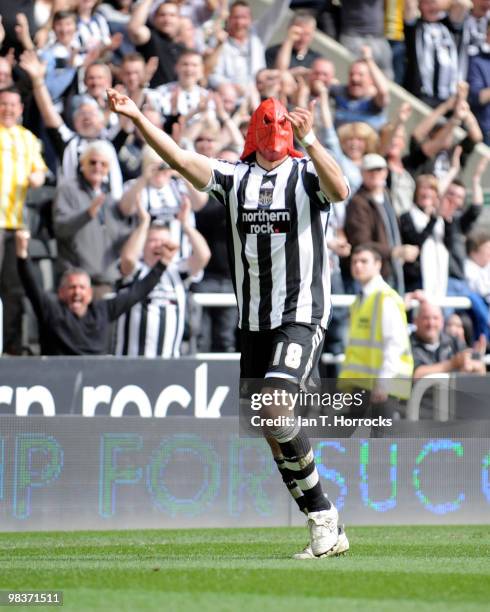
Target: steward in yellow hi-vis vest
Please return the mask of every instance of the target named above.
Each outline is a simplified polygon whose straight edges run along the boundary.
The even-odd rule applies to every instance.
[[[387,396],[408,400],[410,394],[413,370],[413,361],[407,327],[406,313],[402,298],[379,275],[380,261],[376,271],[371,277],[367,276],[362,277],[363,297],[358,296],[350,309],[350,320],[349,337],[345,354],[345,360],[340,375],[340,387],[357,387],[371,391],[380,386],[385,389]],[[358,247],[352,258],[353,270],[359,258],[373,259],[370,251],[358,251]],[[357,280],[363,275],[359,272]]]

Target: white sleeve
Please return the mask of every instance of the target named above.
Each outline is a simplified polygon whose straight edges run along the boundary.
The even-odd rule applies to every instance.
[[[287,14],[289,7],[289,0],[275,0],[264,13],[253,23],[254,29],[264,46],[267,47],[274,33],[278,28],[280,26],[283,19]]]
[[[233,186],[235,171],[238,162],[234,163],[211,158],[209,159],[212,169],[212,173],[209,181],[207,185],[200,189],[200,191],[207,192],[214,192],[215,195],[224,196],[231,191]]]
[[[486,299],[490,293],[490,287],[488,269],[480,267],[469,258],[467,258],[465,262],[465,277],[471,290],[479,294]]]
[[[208,78],[209,86],[213,89],[217,89],[219,85],[230,81],[227,69],[227,64],[226,59],[229,54],[228,50],[230,46],[225,42],[222,47],[219,53],[217,61],[213,71]]]
[[[408,347],[408,331],[395,300],[390,297],[385,297],[383,301],[382,316],[383,358],[383,363],[379,374],[380,383],[384,379],[393,378],[397,373],[401,356]]]
[[[112,159],[110,165],[109,179],[111,195],[115,201],[119,201],[123,194],[123,185],[122,174],[117,155],[116,150],[111,146],[112,151],[111,152]]]

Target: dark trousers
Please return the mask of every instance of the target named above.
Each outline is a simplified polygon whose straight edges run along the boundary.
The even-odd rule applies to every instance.
[[[405,42],[401,41],[389,40],[392,52],[392,60],[394,75],[394,79],[397,84],[402,86],[405,78],[406,62],[406,49]]]
[[[203,308],[198,338],[197,341],[197,347],[199,352],[236,352],[236,332],[238,321],[238,313],[237,309],[234,305],[233,307],[223,307]],[[201,282],[193,286],[193,293],[233,293],[233,286],[231,280],[227,279],[211,278],[204,278]]]
[[[20,279],[17,272],[17,260],[15,250],[15,230],[10,230],[0,229],[0,298],[3,304],[3,347],[4,352],[12,355],[20,355],[22,351],[22,329],[23,301],[24,292]]]

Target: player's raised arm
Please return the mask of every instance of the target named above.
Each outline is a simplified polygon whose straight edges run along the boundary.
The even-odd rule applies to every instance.
[[[317,172],[322,191],[332,203],[344,200],[349,196],[349,189],[340,167],[335,160],[320,143],[313,132],[313,102],[308,109],[297,107],[291,112],[286,115],[293,127],[295,136],[306,150],[314,165]]]
[[[130,118],[143,135],[148,144],[171,166],[198,189],[202,188],[208,184],[212,173],[211,165],[208,158],[197,153],[184,150],[167,134],[152,124],[143,114],[129,97],[112,89],[107,89],[108,97],[111,109],[116,112]]]

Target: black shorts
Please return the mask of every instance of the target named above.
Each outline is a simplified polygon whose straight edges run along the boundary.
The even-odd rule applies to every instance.
[[[318,325],[312,325],[300,323],[288,323],[272,330],[256,332],[246,331],[240,331],[241,348],[240,379],[261,379],[273,377],[288,380],[295,384],[303,385],[313,369],[317,366],[322,350],[325,330]]]

